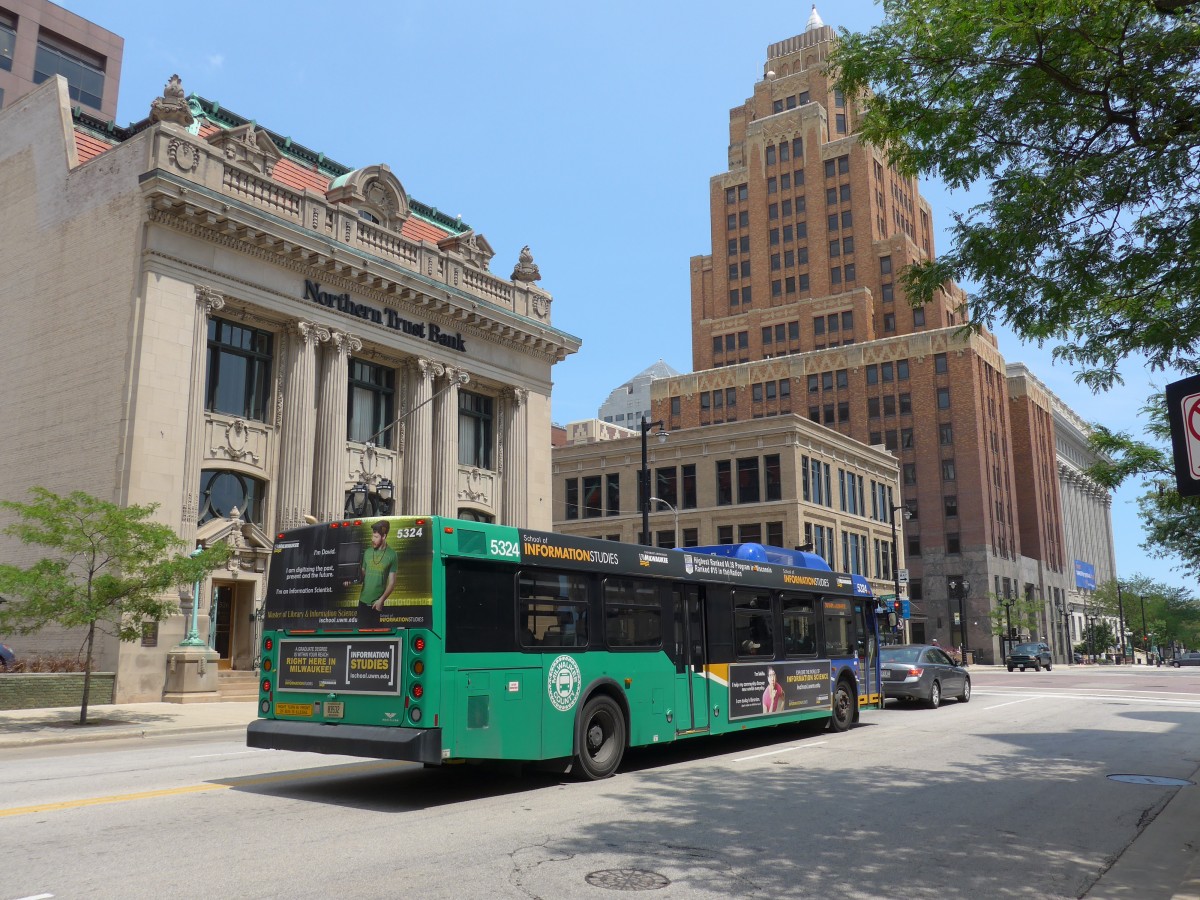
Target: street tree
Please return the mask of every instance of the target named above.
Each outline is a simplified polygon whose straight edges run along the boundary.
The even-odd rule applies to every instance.
[[[831,61],[844,94],[861,100],[858,130],[866,141],[882,148],[903,174],[939,176],[951,189],[978,191],[983,199],[955,218],[950,251],[907,268],[899,278],[912,304],[930,302],[948,281],[964,281],[976,286],[969,313],[976,328],[1001,320],[1025,340],[1060,342],[1054,354],[1081,369],[1080,379],[1096,390],[1119,382],[1118,361],[1138,352],[1154,367],[1195,368],[1200,325],[1200,168],[1200,0],[1047,0],[1021,5],[995,0],[884,0],[884,22],[866,33],[845,32]]]
[[[1137,500],[1140,517],[1144,525],[1145,538],[1141,546],[1150,556],[1157,558],[1179,557],[1186,572],[1200,568],[1200,498],[1182,496],[1177,492],[1170,442],[1170,428],[1164,399],[1160,395],[1150,398],[1140,411],[1145,423],[1144,436],[1136,436],[1129,432],[1094,424],[1089,440],[1099,459],[1087,468],[1087,474],[1105,488],[1113,490],[1129,479],[1140,479],[1144,489]]]
[[[177,609],[178,587],[198,580],[228,559],[228,546],[222,543],[192,556],[182,552],[185,544],[169,526],[151,520],[157,504],[121,506],[78,491],[62,496],[42,487],[33,487],[30,502],[0,501],[0,507],[16,515],[16,521],[4,527],[4,533],[47,553],[28,567],[0,564],[0,592],[10,601],[0,607],[0,632],[33,633],[53,623],[68,629],[84,629],[80,653],[84,661],[84,683],[79,724],[86,725],[95,640],[99,632],[124,641],[138,640],[147,624],[159,622]]]
[[[1019,642],[1021,633],[1028,635],[1038,628],[1041,603],[1033,597],[1005,597],[989,592],[989,614],[991,634],[1011,643]]]

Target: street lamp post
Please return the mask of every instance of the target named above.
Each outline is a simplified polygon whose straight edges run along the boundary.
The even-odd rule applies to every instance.
[[[1005,608],[1005,617],[1006,627],[1004,637],[1002,641],[1002,655],[1007,657],[1007,648],[1011,647],[1012,641],[1011,610],[1012,606],[1016,604],[1016,597],[1006,596],[998,599],[998,602]]]
[[[186,637],[180,642],[180,646],[191,647],[206,647],[206,643],[200,638],[198,630],[198,614],[201,580],[193,582],[193,593],[189,627]],[[195,557],[203,553],[203,548],[198,546],[191,552],[190,557]]]
[[[1126,656],[1125,633],[1125,623],[1123,611],[1123,604],[1122,589],[1120,583],[1117,583],[1118,605],[1119,617],[1120,639],[1119,645],[1120,651],[1120,661],[1123,665]]]
[[[1084,614],[1088,629],[1089,653],[1092,662],[1096,663],[1095,633],[1096,629],[1095,624],[1098,610],[1093,601],[1085,601],[1084,606]]]
[[[967,655],[969,650],[965,612],[965,600],[970,591],[970,582],[966,579],[951,579],[948,583],[950,593],[958,599],[960,625],[960,635],[962,655],[962,665],[967,666]]]
[[[1074,660],[1073,649],[1070,642],[1070,635],[1067,620],[1066,606],[1063,600],[1060,598],[1055,601],[1055,607],[1059,616],[1059,635],[1060,641],[1065,649],[1065,657],[1064,664],[1073,664]]]
[[[679,547],[679,535],[678,512],[674,506],[661,498],[655,497],[649,497],[650,501],[659,503],[671,510],[674,516],[674,546]]]
[[[657,438],[661,444],[669,437],[669,433],[664,430],[664,423],[661,419],[650,423],[643,415],[640,425],[641,449],[641,470],[640,475],[642,490],[641,495],[642,531],[640,544],[650,545],[649,526],[649,515],[651,491],[651,486],[648,462],[648,455],[647,436],[651,428],[658,426]]]
[[[912,514],[906,505],[902,504],[898,505],[890,504],[890,516],[892,547],[892,564],[894,587],[893,601],[900,601],[900,592],[896,516],[896,512],[901,510],[905,520],[910,519]],[[898,620],[897,625],[901,624]]]

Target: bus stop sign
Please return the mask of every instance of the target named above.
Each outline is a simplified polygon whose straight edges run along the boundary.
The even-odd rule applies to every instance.
[[[1166,396],[1172,443],[1174,464],[1178,493],[1182,496],[1200,496],[1200,374],[1169,384],[1166,389]]]

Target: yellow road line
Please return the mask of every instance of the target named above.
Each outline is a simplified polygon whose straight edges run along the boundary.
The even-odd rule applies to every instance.
[[[225,783],[211,783],[164,789],[66,801],[0,810],[0,818],[71,809],[115,803],[164,797],[299,780],[352,774],[356,775],[408,766],[413,764],[398,762],[385,762],[342,766],[267,776],[238,779]]]

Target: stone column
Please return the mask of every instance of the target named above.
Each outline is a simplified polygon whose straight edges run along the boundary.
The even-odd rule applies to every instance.
[[[527,456],[527,405],[528,391],[520,388],[510,388],[505,395],[505,411],[503,441],[501,449],[502,471],[502,488],[501,523],[515,527],[526,526],[528,485],[526,460]]]
[[[193,321],[193,339],[191,351],[191,378],[186,425],[180,536],[189,547],[194,545],[197,528],[199,497],[199,485],[203,452],[205,392],[206,388],[207,322],[210,315],[222,309],[226,304],[222,294],[210,288],[197,285],[195,289],[196,299]]]
[[[319,521],[326,522],[343,518],[345,513],[346,460],[349,370],[348,360],[351,353],[361,349],[362,341],[349,333],[332,331],[321,383],[317,413],[317,431],[312,510]]]
[[[433,514],[450,517],[457,515],[458,490],[457,480],[458,468],[458,417],[460,374],[466,374],[454,367],[441,367],[445,382],[438,385],[439,391],[434,401],[433,486]]]
[[[432,515],[432,493],[433,407],[429,401],[433,392],[433,380],[441,368],[425,358],[416,358],[408,367],[409,392],[410,400],[406,417],[403,423],[404,433],[402,468],[402,484],[398,486],[398,500],[396,507],[405,515]]]
[[[324,327],[301,321],[292,324],[289,329],[288,362],[283,403],[282,426],[280,430],[280,460],[274,487],[277,500],[276,513],[276,530],[287,530],[304,524],[304,516],[312,510],[316,417],[316,348],[318,343],[331,340],[330,331]]]

